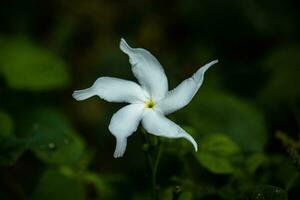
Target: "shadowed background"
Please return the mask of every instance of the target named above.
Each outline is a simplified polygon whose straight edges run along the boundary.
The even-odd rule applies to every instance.
[[[169,80],[170,89],[189,77],[201,66],[218,58],[219,62],[206,72],[204,84],[188,106],[170,116],[172,120],[189,132],[199,144],[199,151],[195,153],[191,144],[183,139],[162,139],[163,151],[159,164],[157,177],[159,198],[163,200],[172,199],[188,200],[193,199],[288,199],[296,199],[299,194],[300,144],[298,136],[300,125],[300,81],[299,2],[295,0],[277,1],[226,0],[222,1],[200,0],[177,0],[170,2],[143,0],[135,0],[128,2],[91,0],[83,1],[76,0],[30,1],[12,0],[0,4],[0,199],[137,199],[151,199],[151,179],[144,153],[148,147],[144,143],[140,129],[128,139],[128,145],[124,158],[114,159],[115,138],[108,132],[111,115],[124,105],[108,103],[96,97],[77,103],[71,96],[73,90],[89,87],[99,76],[111,76],[135,81],[127,57],[119,48],[120,37],[124,37],[132,47],[142,47],[153,53],[163,66]]]

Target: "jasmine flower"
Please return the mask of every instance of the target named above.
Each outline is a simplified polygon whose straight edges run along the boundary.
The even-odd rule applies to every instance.
[[[165,116],[182,108],[190,102],[202,84],[205,72],[209,67],[218,62],[217,59],[211,62],[198,69],[193,76],[185,80],[174,89],[168,92],[168,81],[163,68],[157,59],[147,50],[140,48],[133,48],[128,45],[124,39],[121,39],[120,48],[123,52],[129,56],[129,61],[134,75],[137,79],[140,85],[134,82],[122,79],[109,77],[99,77],[90,88],[74,91],[73,96],[76,100],[81,101],[96,95],[105,100],[111,102],[124,102],[129,103],[114,114],[110,122],[109,127],[110,132],[116,137],[116,146],[114,154],[115,158],[124,156],[127,144],[127,138],[135,132],[139,126],[140,122],[147,132],[154,135],[170,138],[185,138],[193,144],[195,151],[197,151],[197,144],[193,137],[175,123],[167,118]]]

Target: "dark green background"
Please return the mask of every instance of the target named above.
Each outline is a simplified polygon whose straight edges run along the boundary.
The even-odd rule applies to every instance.
[[[129,138],[125,156],[119,160],[112,157],[116,142],[107,129],[111,116],[123,105],[108,103],[95,97],[83,102],[76,102],[71,95],[73,90],[89,87],[99,76],[110,76],[134,80],[127,56],[119,50],[120,37],[124,37],[131,46],[144,48],[152,52],[165,68],[171,89],[190,76],[201,66],[215,59],[219,59],[219,63],[208,70],[203,85],[191,103],[183,109],[171,115],[171,119],[191,133],[199,144],[199,151],[195,154],[191,144],[182,139],[162,139],[164,148],[157,175],[159,199],[179,199],[183,200],[198,199],[279,199],[298,199],[300,192],[299,170],[300,166],[300,143],[298,139],[300,123],[300,23],[299,0],[262,0],[258,1],[244,0],[186,0],[164,1],[137,0],[129,1],[72,0],[32,1],[11,0],[0,2],[0,199],[136,199],[151,199],[151,180],[143,150],[144,146],[140,130]]]

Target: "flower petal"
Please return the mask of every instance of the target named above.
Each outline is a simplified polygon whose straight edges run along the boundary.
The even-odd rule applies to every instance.
[[[145,112],[142,120],[142,124],[145,129],[150,133],[157,136],[162,136],[170,138],[184,138],[191,142],[193,145],[195,149],[196,152],[198,148],[195,140],[194,140],[192,136],[191,136],[179,126],[164,116],[162,114],[151,109],[147,109]]]
[[[137,130],[137,128],[142,118],[143,112],[145,108],[143,104],[131,104],[122,108],[114,114],[110,122],[109,129],[112,134],[116,137],[116,148],[114,153],[114,157],[116,158],[118,157],[122,157],[125,152],[127,143],[127,137]]]
[[[204,74],[209,67],[218,62],[218,60],[215,60],[205,65],[199,69],[198,70],[193,76],[185,80],[174,89],[168,92],[168,93],[165,98],[164,98],[157,103],[157,105],[162,112],[162,113],[166,115],[174,112],[182,108],[188,104],[192,99],[197,92],[201,85],[202,85],[204,77]]]
[[[168,81],[163,68],[157,59],[148,51],[144,49],[140,48],[131,48],[122,37],[120,44],[120,49],[129,56],[129,61],[132,66],[132,70],[135,76],[144,89],[149,93],[151,98],[158,100],[164,97],[168,90]]]
[[[82,90],[80,90],[74,91],[73,96],[78,101],[86,99],[96,95],[105,100],[111,102],[123,102],[134,103],[141,102],[145,101],[148,95],[145,92],[139,85],[134,82],[122,79],[109,77],[101,77],[96,80],[92,87]]]

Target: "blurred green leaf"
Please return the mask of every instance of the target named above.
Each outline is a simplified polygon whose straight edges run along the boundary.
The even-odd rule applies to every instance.
[[[13,89],[36,91],[41,91],[65,87],[69,82],[70,78],[65,64],[61,59],[52,53],[46,50],[35,45],[30,41],[26,39],[15,38],[10,40],[4,40],[0,52],[0,72],[4,77],[9,87]]]
[[[22,154],[25,150],[27,146],[26,145],[26,140],[17,138],[13,135],[14,129],[14,124],[12,118],[5,112],[1,110],[0,111],[0,165],[13,165]]]
[[[296,46],[291,46],[289,47],[284,47],[277,49],[273,50],[264,61],[263,66],[268,72],[271,76],[265,87],[261,92],[261,97],[264,102],[268,105],[273,105],[279,102],[286,102],[295,101],[300,98],[300,86],[299,88],[300,82],[299,78],[300,76],[300,56],[299,58],[300,47]]]
[[[193,198],[193,193],[188,191],[182,191],[182,188],[179,186],[170,186],[166,188],[161,192],[161,194],[160,198],[164,200],[192,200]]]
[[[209,170],[214,173],[223,174],[231,173],[234,171],[235,167],[233,162],[236,155],[238,155],[240,151],[239,147],[227,136],[223,134],[211,134],[213,135],[208,135],[203,138],[198,152],[197,151],[196,156],[198,160],[203,166]]]
[[[53,169],[48,169],[50,170],[45,171],[40,180],[37,187],[34,192],[33,194],[33,198],[31,199],[38,200],[42,199],[45,200],[65,200],[69,199],[76,200],[84,200],[85,198],[85,191],[83,185],[82,185],[77,181],[66,176],[65,176],[58,171]]]
[[[99,197],[107,199],[112,199],[115,195],[112,188],[107,179],[107,178],[100,175],[94,172],[74,169],[70,167],[66,166],[62,166],[61,168],[60,166],[60,172],[66,176],[80,181],[82,183],[90,185],[93,185],[97,192]],[[115,178],[117,177],[111,176]],[[116,178],[119,179],[120,177]]]
[[[160,198],[163,200],[172,200],[173,198],[173,192],[174,188],[170,186],[166,188],[161,192]],[[137,200],[141,198],[141,196],[140,198],[139,196],[134,199],[135,200],[135,199]]]
[[[193,198],[193,194],[190,192],[183,192],[180,196],[178,200],[192,200]]]
[[[10,137],[0,137],[0,165],[7,165],[5,166],[13,165],[16,161],[19,158],[26,148],[26,144],[24,140],[20,140],[12,136]]]
[[[32,112],[30,116],[30,122],[27,123],[30,125],[29,134],[29,144],[31,149],[36,153],[37,157],[47,163],[54,164],[74,164],[78,162],[83,153],[84,149],[84,143],[64,117],[64,116],[52,109],[42,108],[43,109],[38,109]]]
[[[223,133],[228,134],[233,141],[240,146],[243,151],[261,151],[264,149],[267,139],[267,134],[265,125],[265,121],[262,114],[252,105],[243,101],[232,95],[217,91],[212,91],[210,92],[204,92],[198,95],[191,104],[184,112],[186,112],[186,118],[189,124],[195,128],[199,134]]]
[[[83,173],[81,178],[82,178],[85,183],[93,184],[96,189],[97,192],[100,197],[110,198],[114,196],[114,192],[112,188],[107,182],[104,178],[100,177],[98,174],[91,172],[87,172]]]
[[[265,155],[261,153],[255,153],[251,155],[246,159],[245,164],[247,169],[250,173],[254,173],[263,163],[267,161],[267,159]]]
[[[13,133],[14,126],[13,121],[9,115],[5,112],[1,110],[0,111],[0,136],[3,137],[11,136]]]
[[[268,161],[264,167],[263,165],[263,168],[265,172],[263,177],[260,178],[262,178],[266,181],[267,180],[272,183],[279,183],[285,187],[285,189],[290,189],[294,187],[298,189],[299,187],[295,186],[298,184],[299,180],[299,173],[294,165],[292,161],[292,159],[285,155],[275,154],[273,155],[269,155],[268,160]]]
[[[262,186],[258,186],[252,189],[252,191],[248,192],[246,196],[245,194],[245,199],[250,200],[287,200],[288,198],[287,193],[284,189],[277,187],[268,185],[264,185]]]

